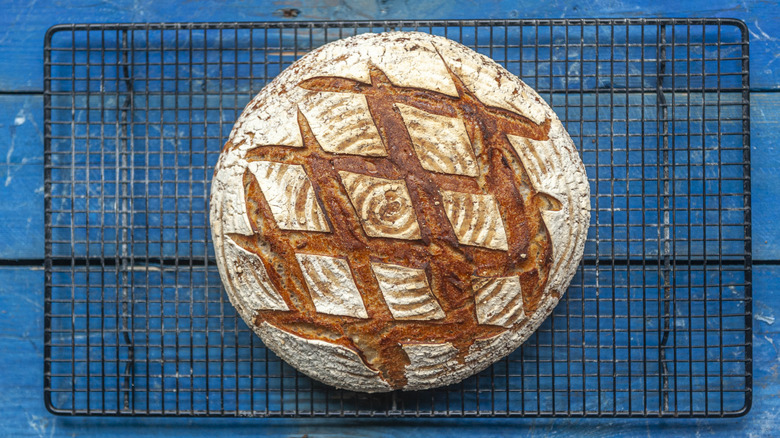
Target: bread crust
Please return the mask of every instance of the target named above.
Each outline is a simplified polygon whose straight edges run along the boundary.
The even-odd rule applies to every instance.
[[[211,194],[211,228],[218,266],[232,304],[270,349],[308,375],[334,386],[359,391],[417,390],[454,383],[481,370],[521,345],[551,312],[568,285],[581,258],[590,217],[589,188],[582,161],[559,119],[534,91],[490,59],[446,38],[413,32],[358,35],[323,46],[295,62],[254,98],[236,123],[217,163]],[[347,366],[326,367],[321,364],[334,354]],[[257,275],[246,281],[247,266],[257,266]]]

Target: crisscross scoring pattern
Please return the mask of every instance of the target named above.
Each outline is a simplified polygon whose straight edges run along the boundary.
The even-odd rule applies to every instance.
[[[426,343],[435,349],[452,348],[454,361],[463,362],[474,340],[495,337],[537,308],[552,261],[552,249],[540,210],[559,208],[558,201],[535,190],[507,134],[539,141],[547,140],[551,121],[537,123],[521,115],[484,104],[450,71],[458,96],[393,84],[379,67],[370,66],[370,84],[339,77],[317,77],[303,81],[297,86],[331,97],[318,103],[352,122],[354,138],[345,137],[345,132],[325,133],[322,120],[311,120],[312,114],[323,116],[323,112],[298,110],[297,120],[304,147],[265,145],[248,150],[249,169],[264,169],[243,174],[243,182],[253,235],[229,234],[234,243],[260,257],[277,294],[286,302],[286,309],[258,309],[256,320],[311,339],[313,327],[319,338],[354,350],[394,388],[406,386],[405,368],[410,366],[404,345]]]

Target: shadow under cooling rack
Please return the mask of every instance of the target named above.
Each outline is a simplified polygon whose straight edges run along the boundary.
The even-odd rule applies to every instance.
[[[52,413],[86,415],[367,416],[736,416],[749,411],[752,385],[748,53],[747,31],[741,21],[703,20],[572,20],[60,25],[48,30],[45,46],[45,196],[46,216],[45,399]],[[582,154],[591,186],[593,212],[584,259],[568,291],[552,315],[521,348],[478,375],[450,387],[418,392],[371,395],[335,390],[299,374],[266,349],[239,318],[224,295],[209,241],[208,194],[213,167],[234,121],[250,98],[294,60],[326,42],[355,34],[388,30],[415,30],[446,36],[491,57],[539,91],[561,118]]]

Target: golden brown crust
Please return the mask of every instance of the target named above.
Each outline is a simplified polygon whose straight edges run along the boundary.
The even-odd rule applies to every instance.
[[[549,315],[574,274],[582,254],[589,218],[588,181],[577,151],[559,119],[532,89],[488,58],[445,38],[412,32],[359,35],[325,45],[295,62],[257,95],[237,121],[216,166],[211,195],[211,228],[217,262],[229,298],[245,321],[277,355],[307,375],[335,386],[360,391],[415,390],[456,383],[516,349]]]
[[[275,222],[269,206],[255,179],[247,171],[243,179],[253,236],[230,235],[241,246],[260,255],[276,290],[280,291],[290,311],[258,311],[255,324],[267,322],[304,338],[326,340],[351,349],[379,371],[393,388],[406,386],[405,366],[410,363],[401,343],[451,343],[459,352],[455,360],[463,361],[474,339],[493,337],[503,332],[505,328],[477,323],[472,278],[519,275],[526,313],[534,312],[539,303],[552,260],[552,246],[540,212],[551,201],[539,196],[531,185],[520,160],[506,138],[507,133],[539,140],[547,140],[550,121],[539,124],[517,114],[484,105],[456,80],[459,97],[455,98],[430,91],[394,86],[378,68],[372,67],[370,85],[341,78],[320,77],[304,81],[298,85],[309,90],[359,93],[366,96],[372,117],[388,151],[388,157],[361,157],[332,154],[321,149],[303,114],[298,115],[304,149],[270,146],[249,150],[247,160],[264,160],[304,166],[333,233],[321,233],[281,230]],[[423,168],[416,157],[410,136],[395,103],[400,103],[434,114],[463,119],[481,170],[479,178],[431,172]],[[354,172],[380,178],[405,181],[421,232],[419,241],[367,236],[339,176],[338,171]],[[348,255],[349,265],[368,314],[366,319],[318,313],[307,291],[303,276],[295,257],[296,252],[342,257]],[[502,251],[460,244],[444,211],[441,190],[494,195],[506,226],[508,250]],[[370,267],[371,261],[424,269],[433,293],[446,315],[443,320],[415,321],[393,319]],[[226,150],[237,145],[226,144]]]

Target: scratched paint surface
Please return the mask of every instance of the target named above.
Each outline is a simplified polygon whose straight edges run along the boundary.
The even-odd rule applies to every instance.
[[[752,130],[754,233],[755,260],[775,264],[780,258],[779,244],[780,188],[780,95],[768,91],[780,90],[780,10],[774,2],[754,1],[620,1],[616,0],[528,2],[504,1],[459,2],[438,0],[428,2],[351,0],[265,0],[248,7],[244,1],[230,0],[215,7],[213,1],[166,3],[149,0],[121,0],[100,2],[79,0],[71,1],[4,1],[0,15],[0,201],[0,216],[5,226],[0,229],[0,264],[43,257],[42,131],[42,57],[43,31],[53,24],[67,22],[191,21],[238,21],[340,19],[533,18],[702,16],[742,18],[748,24],[751,41]],[[238,436],[296,436],[320,434],[334,436],[409,436],[488,435],[561,436],[574,434],[592,436],[665,434],[707,436],[773,436],[780,425],[780,294],[777,287],[780,270],[777,266],[757,266],[754,281],[754,348],[755,378],[753,411],[740,419],[667,421],[643,420],[400,420],[386,421],[322,420],[114,419],[53,417],[45,411],[41,400],[43,270],[30,264],[22,267],[0,267],[0,366],[0,403],[6,410],[0,418],[0,435],[44,437],[95,434],[106,436],[139,436],[212,435],[216,430]]]
[[[780,244],[777,239],[780,234],[780,223],[777,219],[780,215],[780,155],[780,93],[751,93],[751,167],[753,199],[753,241],[754,259],[759,260],[780,260]]]
[[[0,228],[0,259],[41,259],[43,254],[43,132],[42,97],[35,95],[0,95],[0,200],[0,215],[6,227]]]

